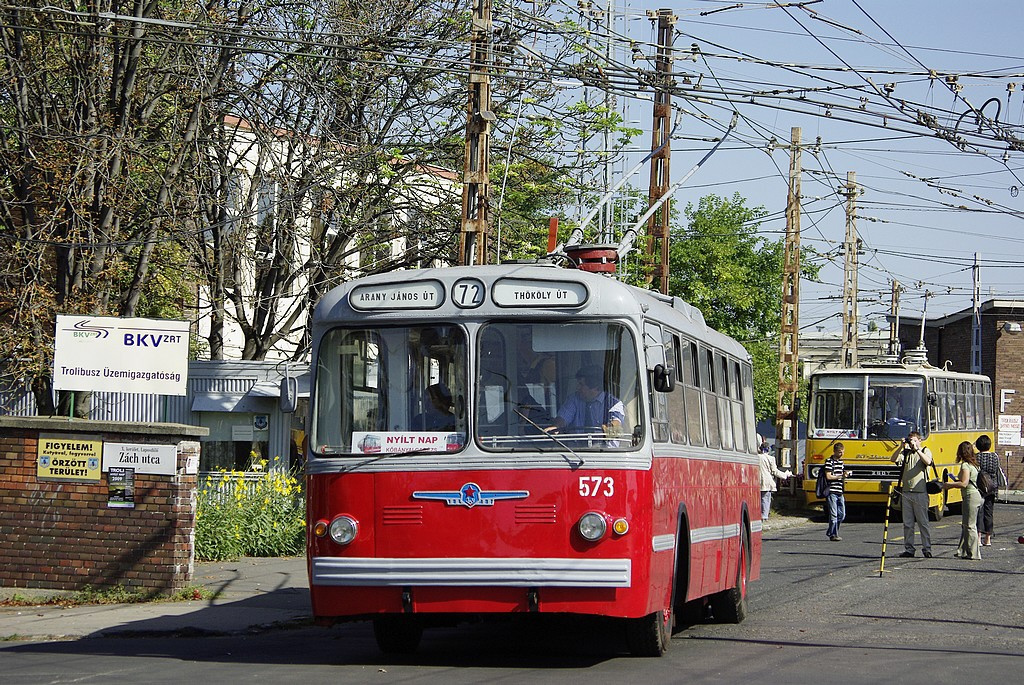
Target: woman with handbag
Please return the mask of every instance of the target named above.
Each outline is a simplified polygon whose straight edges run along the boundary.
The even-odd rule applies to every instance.
[[[979,510],[982,503],[982,497],[976,486],[978,471],[978,463],[974,447],[969,441],[963,441],[958,447],[956,461],[961,464],[958,480],[947,481],[942,484],[944,490],[958,488],[963,490],[962,515],[962,531],[960,541],[954,556],[964,559],[972,559],[977,560],[981,558],[977,523]]]
[[[995,452],[990,451],[993,444],[989,435],[982,435],[974,442],[978,452],[977,456],[979,468],[990,475],[994,483],[999,483],[1000,470],[998,457]],[[994,506],[998,493],[998,489],[983,498],[983,502],[978,515],[978,528],[982,546],[990,546],[993,532],[993,518]]]

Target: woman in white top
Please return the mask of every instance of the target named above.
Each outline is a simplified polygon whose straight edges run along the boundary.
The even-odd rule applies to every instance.
[[[774,458],[771,454],[766,440],[759,435],[760,470],[761,514],[762,520],[767,520],[769,516],[772,493],[777,490],[777,479],[788,480],[792,475],[792,471],[779,471]]]

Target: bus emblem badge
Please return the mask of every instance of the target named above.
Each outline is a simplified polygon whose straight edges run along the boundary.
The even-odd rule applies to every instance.
[[[414,491],[411,496],[415,499],[421,499],[445,501],[449,505],[471,508],[478,505],[483,506],[493,506],[496,501],[500,500],[523,499],[529,497],[529,491],[522,490],[518,491],[484,491],[476,484],[471,482],[465,484],[457,491]]]

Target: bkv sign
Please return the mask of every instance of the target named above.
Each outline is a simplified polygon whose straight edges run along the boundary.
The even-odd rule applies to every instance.
[[[65,315],[58,315],[56,319],[53,387],[58,390],[125,392],[176,395],[186,395],[189,340],[189,322],[185,321]]]

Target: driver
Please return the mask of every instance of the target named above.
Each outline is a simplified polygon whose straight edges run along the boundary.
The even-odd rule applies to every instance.
[[[580,368],[576,374],[577,390],[566,399],[548,431],[567,429],[569,433],[582,432],[584,428],[600,426],[607,435],[619,435],[625,418],[624,404],[617,398],[603,390],[603,373],[598,365],[588,365]]]

